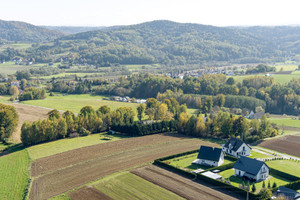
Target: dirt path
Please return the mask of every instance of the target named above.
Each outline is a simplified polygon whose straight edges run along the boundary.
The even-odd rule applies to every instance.
[[[36,199],[36,194],[38,194],[38,199],[46,199],[60,194],[107,175],[136,166],[151,162],[156,159],[165,156],[196,149],[201,145],[209,145],[216,146],[218,145],[207,142],[201,141],[197,139],[193,139],[160,135],[150,135],[152,136],[147,136],[122,140],[109,143],[113,146],[109,148],[117,150],[113,153],[105,149],[109,146],[102,144],[71,151],[61,154],[59,160],[55,155],[53,160],[52,169],[47,167],[47,163],[51,163],[52,156],[48,157],[48,161],[43,164],[44,162],[39,163],[37,166],[32,168],[35,175],[39,175],[34,180],[30,194],[30,199]],[[42,170],[45,166],[48,173],[44,175]],[[61,165],[57,163],[57,159],[66,164]],[[69,163],[68,158],[73,161]],[[76,157],[81,155],[83,158]],[[60,166],[59,170],[56,165]],[[102,154],[97,153],[102,151]]]
[[[153,165],[150,165],[142,167],[130,171],[134,174],[170,191],[184,198],[192,200],[199,200],[197,199],[206,200],[228,200],[241,199],[240,197],[238,198],[233,197],[219,191],[212,189],[209,187],[194,181],[171,172]]]

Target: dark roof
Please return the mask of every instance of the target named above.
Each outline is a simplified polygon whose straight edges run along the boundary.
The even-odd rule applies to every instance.
[[[205,146],[201,146],[199,151],[198,156],[197,158],[200,159],[215,161],[217,161],[218,162],[222,154],[222,149],[218,148]]]
[[[244,171],[249,174],[256,176],[261,168],[265,163],[262,161],[261,161],[254,159],[243,156],[241,156],[236,162],[233,167],[233,168],[238,169],[242,171]],[[268,168],[267,164],[266,165]]]
[[[231,144],[232,148],[231,150],[236,151],[237,151],[244,142],[242,140],[235,138],[231,138],[224,146],[224,147],[229,148],[229,144]]]
[[[278,190],[276,192],[276,196],[284,195],[286,197],[293,199],[299,199],[300,197],[300,193],[298,193],[298,192],[288,188],[281,186],[279,186]]]

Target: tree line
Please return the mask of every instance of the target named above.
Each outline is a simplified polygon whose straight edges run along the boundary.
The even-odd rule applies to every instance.
[[[278,135],[278,128],[275,124],[271,124],[269,120],[264,116],[259,120],[255,119],[249,121],[242,116],[238,116],[232,115],[227,112],[220,111],[216,114],[213,114],[209,116],[204,116],[200,113],[198,116],[192,115],[192,116],[186,113],[181,113],[179,117],[177,126],[178,132],[187,135],[199,137],[205,137],[212,138],[210,137],[219,138],[227,138],[236,137],[250,143],[268,137],[273,137]]]
[[[7,141],[15,130],[17,126],[19,117],[14,107],[9,105],[1,104],[0,105],[0,141],[3,142],[7,142]]]

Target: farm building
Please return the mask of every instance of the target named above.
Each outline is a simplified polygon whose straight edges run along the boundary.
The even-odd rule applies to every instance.
[[[298,193],[298,192],[288,188],[281,186],[279,186],[278,190],[276,192],[276,196],[278,197],[282,196],[287,199],[296,200],[300,200],[300,193]]]
[[[201,146],[198,154],[197,159],[192,162],[194,164],[206,165],[211,166],[219,166],[223,164],[224,160],[224,154],[222,150],[223,149],[218,148],[205,146]]]
[[[269,173],[269,168],[267,164],[262,161],[261,161],[243,156],[240,156],[240,157],[236,162],[233,167],[235,170],[235,176],[239,176],[245,178],[246,178],[252,181],[259,181],[264,180],[268,177]]]
[[[260,119],[264,114],[265,116],[265,112],[262,112],[254,113],[252,110],[249,115],[248,114],[247,118],[252,119]]]
[[[232,138],[223,145],[222,146],[222,150],[226,153],[233,156],[238,157],[242,155],[243,156],[249,156],[251,151],[251,147],[241,140],[236,138]]]

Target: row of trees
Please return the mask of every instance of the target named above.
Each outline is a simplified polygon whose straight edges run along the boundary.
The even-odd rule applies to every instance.
[[[248,142],[252,142],[268,137],[273,137],[278,135],[278,128],[273,124],[264,116],[259,120],[255,119],[250,121],[241,116],[235,116],[231,115],[227,112],[220,111],[217,114],[208,116],[206,117],[201,114],[197,116],[192,116],[186,113],[181,113],[178,120],[178,132],[186,135],[190,135],[200,137],[211,137],[224,138],[237,137],[242,139]]]

